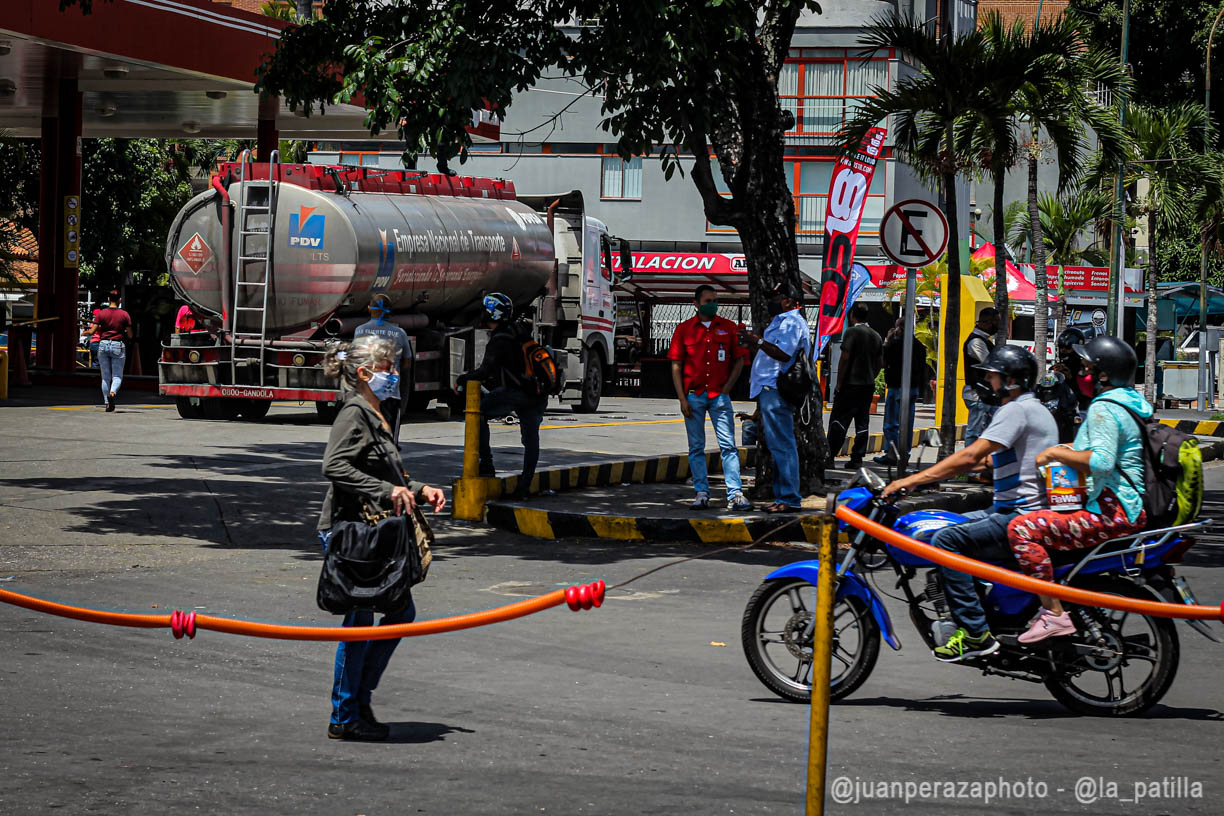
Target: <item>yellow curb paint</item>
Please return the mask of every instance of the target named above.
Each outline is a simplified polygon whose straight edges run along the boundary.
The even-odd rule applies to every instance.
[[[626,462],[620,461],[612,464],[610,471],[610,476],[609,480],[611,484],[619,484],[622,482]]]
[[[647,464],[646,460],[640,460],[634,463],[631,478],[628,480],[634,483],[642,483],[645,478]]]
[[[690,524],[704,543],[734,543],[741,542],[748,543],[753,540],[745,520],[741,519],[690,519]]]
[[[821,516],[805,516],[801,518],[800,524],[807,542],[816,544],[820,544],[820,538],[825,529]]]
[[[632,517],[625,517],[598,515],[589,515],[587,517],[596,535],[601,538],[624,540],[644,540],[644,536],[637,527],[636,519]]]
[[[520,532],[527,536],[552,540],[555,536],[550,524],[547,511],[519,507],[514,509],[516,523]]]

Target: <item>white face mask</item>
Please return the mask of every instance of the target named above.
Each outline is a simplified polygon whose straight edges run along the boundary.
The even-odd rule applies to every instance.
[[[399,375],[391,372],[374,372],[369,382],[370,389],[380,401],[393,397],[398,396]]]

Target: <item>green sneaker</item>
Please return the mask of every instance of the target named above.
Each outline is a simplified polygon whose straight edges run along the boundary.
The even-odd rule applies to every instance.
[[[935,648],[933,652],[935,657],[942,662],[957,662],[967,658],[991,654],[1000,648],[1000,644],[988,631],[977,637],[970,636],[964,628],[958,628],[944,645]]]

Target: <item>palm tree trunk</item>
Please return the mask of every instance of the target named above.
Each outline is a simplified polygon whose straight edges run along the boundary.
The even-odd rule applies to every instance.
[[[945,363],[942,414],[940,430],[941,439],[940,454],[941,459],[951,455],[955,447],[956,415],[957,401],[961,395],[956,387],[958,365],[961,352],[961,342],[959,334],[961,303],[961,273],[955,168],[943,173],[943,178],[948,226],[947,263],[949,282],[946,302],[942,308],[944,355]],[[952,125],[949,121],[946,138],[949,148],[955,143]]]
[[[1044,375],[1046,366],[1046,353],[1048,338],[1048,283],[1046,273],[1046,256],[1038,206],[1038,156],[1034,150],[1030,150],[1028,169],[1028,205],[1032,246],[1032,261],[1034,265],[1036,294],[1034,308],[1034,334],[1035,354],[1037,358],[1039,378]],[[1036,142],[1037,136],[1035,131],[1033,137]]]
[[[1147,336],[1145,346],[1145,375],[1144,394],[1148,402],[1155,405],[1157,377],[1156,356],[1158,324],[1157,291],[1158,270],[1156,265],[1157,251],[1156,213],[1148,213],[1149,251],[1149,261],[1147,273]]]
[[[1057,294],[1053,309],[1054,333],[1055,339],[1059,336],[1065,327],[1066,314],[1064,286],[1064,266],[1060,262],[1058,266],[1056,290]]]
[[[996,345],[1001,345],[1005,343],[1010,334],[1010,315],[1006,268],[1005,247],[1006,240],[1004,210],[1005,172],[1001,169],[993,172],[993,223],[995,258],[995,306],[1000,316],[999,328],[996,335]]]

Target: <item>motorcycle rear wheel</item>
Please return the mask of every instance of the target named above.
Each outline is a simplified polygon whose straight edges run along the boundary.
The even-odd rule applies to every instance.
[[[1090,658],[1082,655],[1077,661],[1080,672],[1063,671],[1048,677],[1044,683],[1054,698],[1074,712],[1089,716],[1116,717],[1135,715],[1143,712],[1161,700],[1175,680],[1180,658],[1180,647],[1175,620],[1094,608],[1088,612],[1094,616],[1108,641],[1122,646],[1122,657],[1119,661],[1102,660],[1100,668],[1091,667]],[[1081,585],[1087,589],[1142,600],[1166,600],[1153,587],[1139,586],[1123,578],[1103,578]],[[1122,670],[1131,666],[1151,666],[1142,681],[1127,690]],[[1076,638],[1082,641],[1087,637],[1082,631]],[[1102,685],[1105,693],[1098,693],[1096,688]]]
[[[752,670],[767,688],[790,702],[809,703],[811,695],[812,637],[802,637],[812,619],[814,602],[812,584],[797,578],[779,578],[766,581],[755,591],[746,608],[742,619],[741,636],[745,655]],[[878,624],[865,603],[859,598],[847,595],[835,600],[833,612],[833,653],[830,698],[837,700],[849,695],[865,682],[873,669],[879,654],[881,635]]]

